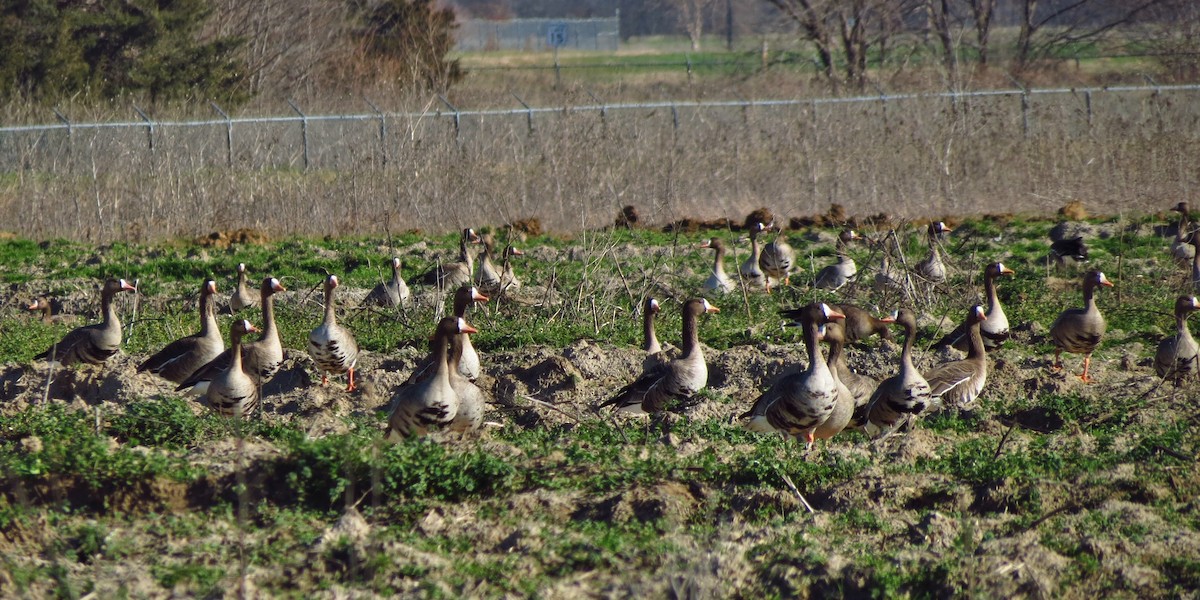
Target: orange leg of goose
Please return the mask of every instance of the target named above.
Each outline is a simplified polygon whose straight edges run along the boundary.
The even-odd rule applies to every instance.
[[[1061,357],[1062,349],[1056,349],[1055,354],[1055,359],[1054,363],[1050,367],[1052,371],[1057,372],[1061,370],[1063,365],[1062,366]]]
[[[1088,372],[1090,364],[1090,354],[1085,356],[1083,373],[1080,376],[1081,380],[1086,383],[1092,382],[1088,375]]]
[[[355,391],[357,389],[355,385],[354,378],[354,369],[350,368],[348,371],[348,376],[349,382],[346,391],[349,392]]]
[[[328,374],[327,372],[323,372],[321,384],[319,384],[323,387],[328,384]]]

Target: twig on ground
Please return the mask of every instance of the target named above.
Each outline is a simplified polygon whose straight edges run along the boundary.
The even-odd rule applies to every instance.
[[[784,482],[798,498],[809,512],[811,514],[815,514],[815,510],[796,486],[788,475],[781,470],[778,470],[779,474]]]

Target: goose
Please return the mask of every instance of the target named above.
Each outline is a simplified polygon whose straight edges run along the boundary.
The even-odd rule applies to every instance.
[[[242,339],[245,334],[260,331],[247,320],[235,320],[231,327],[231,359],[229,365],[215,374],[205,389],[204,396],[210,406],[220,414],[228,417],[243,418],[251,415],[258,406],[260,401],[259,389],[251,374],[246,371],[246,366],[243,362]]]
[[[500,286],[499,293],[514,291],[521,288],[521,283],[515,274],[511,259],[514,256],[523,256],[524,252],[514,246],[510,245],[505,248],[502,260],[500,279]]]
[[[768,281],[759,265],[761,250],[758,241],[758,236],[766,229],[762,223],[755,223],[749,227],[749,235],[751,246],[751,253],[748,259],[739,267],[739,274],[750,289],[760,289],[769,286]]]
[[[232,312],[237,312],[249,307],[255,306],[259,304],[259,299],[252,295],[247,287],[246,265],[243,263],[239,263],[236,268],[237,276],[237,284],[230,298],[229,307]]]
[[[987,375],[986,352],[980,326],[988,319],[982,306],[976,304],[968,312],[964,325],[968,342],[967,358],[940,364],[923,374],[931,389],[931,394],[936,404],[962,409],[970,408],[983,390]]]
[[[1194,296],[1184,296],[1177,297],[1175,305],[1176,335],[1166,338],[1159,343],[1155,357],[1155,369],[1159,377],[1172,381],[1177,387],[1187,378],[1196,376],[1200,371],[1200,348],[1191,334],[1186,322],[1191,313],[1200,310],[1200,301]]]
[[[1194,253],[1192,261],[1192,274],[1191,279],[1194,292],[1200,293],[1200,250]],[[1200,248],[1200,228],[1191,235],[1191,244],[1195,250]]]
[[[851,370],[846,363],[844,349],[846,341],[844,323],[836,321],[831,321],[824,325],[825,329],[823,339],[829,346],[829,350],[826,362],[830,369],[851,394],[854,401],[854,412],[862,414],[878,384],[878,380]],[[836,310],[837,306],[830,306]]]
[[[348,373],[347,392],[355,391],[354,372],[359,352],[357,343],[352,333],[336,322],[335,291],[339,284],[338,276],[330,274],[325,280],[324,287],[325,313],[322,323],[311,331],[308,338],[308,352],[322,375],[321,386],[327,385],[330,374]]]
[[[400,257],[395,257],[391,260],[392,268],[392,276],[390,280],[376,285],[364,300],[388,308],[395,308],[407,306],[411,297],[410,290],[401,275],[401,269],[402,263]]]
[[[903,298],[909,298],[909,287],[906,283],[907,279],[906,275],[902,272],[893,268],[891,264],[890,253],[886,247],[880,247],[881,260],[879,269],[875,274],[873,280],[873,289],[877,292],[883,294],[896,294]],[[889,237],[895,233],[889,232]]]
[[[984,269],[984,283],[988,306],[986,313],[986,319],[981,326],[981,333],[986,351],[991,352],[1000,348],[1010,335],[1009,323],[997,294],[996,279],[1002,276],[1012,276],[1016,272],[999,262],[988,264]],[[964,322],[938,341],[934,347],[951,346],[960,351],[966,352],[969,348],[969,341],[966,324]]]
[[[844,343],[854,343],[864,340],[873,335],[878,335],[883,339],[889,340],[893,339],[886,320],[879,319],[866,310],[850,304],[831,304],[831,308],[844,315],[842,323],[839,325],[843,332]],[[799,319],[800,312],[793,309],[779,312],[784,316],[795,320]]]
[[[658,340],[655,329],[655,319],[660,310],[660,304],[654,297],[648,297],[645,301],[642,309],[643,327],[643,349],[645,353],[642,365],[643,371],[648,371],[670,361],[671,357],[670,351],[675,348],[664,348]]]
[[[461,433],[478,430],[482,424],[485,401],[482,390],[474,383],[459,373],[458,369],[463,347],[462,340],[466,335],[453,335],[450,339],[450,345],[447,358],[448,363],[447,367],[450,385],[458,397],[458,408],[454,417],[449,426],[449,430]]]
[[[1100,271],[1094,270],[1086,273],[1083,278],[1083,286],[1084,308],[1071,308],[1063,311],[1051,326],[1050,335],[1055,346],[1055,361],[1051,368],[1056,372],[1062,369],[1061,355],[1063,351],[1085,355],[1081,377],[1084,382],[1090,382],[1088,375],[1091,355],[1099,343],[1106,329],[1106,323],[1095,302],[1095,290],[1097,286],[1112,287],[1113,283]]]
[[[436,327],[432,343],[431,362],[434,366],[431,376],[420,381],[402,386],[393,397],[386,436],[390,441],[398,441],[402,438],[426,434],[431,427],[440,427],[448,425],[454,420],[459,408],[459,397],[451,384],[448,355],[452,337],[478,332],[462,318],[449,316],[441,319]]]
[[[50,299],[44,296],[39,296],[25,308],[30,311],[40,312],[40,320],[45,324],[49,325],[61,323],[70,323],[79,320],[75,315],[61,314],[55,314],[53,311],[53,304]]]
[[[780,280],[785,285],[790,285],[790,274],[795,262],[795,252],[786,242],[782,234],[782,228],[772,226],[776,231],[776,237],[762,248],[758,264],[768,280],[764,286],[769,294],[773,280],[777,285]]]
[[[279,369],[283,360],[283,351],[275,321],[273,295],[286,290],[275,277],[265,277],[260,288],[260,302],[263,308],[264,325],[259,339],[253,342],[242,344],[240,348],[243,369],[257,385],[262,385],[271,379]],[[187,394],[203,396],[209,384],[216,375],[228,369],[232,359],[232,349],[227,349],[197,370],[176,387],[176,391],[183,391]]]
[[[636,380],[617,391],[615,395],[598,406],[596,410],[613,405],[615,411],[631,414],[654,414],[692,403],[696,394],[706,386],[708,373],[706,362],[698,339],[698,319],[701,315],[719,312],[719,308],[711,304],[705,298],[694,298],[684,304],[682,314],[682,356],[646,371]]]
[[[480,376],[481,368],[479,356],[472,343],[468,334],[464,333],[459,335],[463,346],[458,365],[458,372],[470,381],[474,381]],[[476,302],[489,302],[489,297],[480,293],[476,287],[469,285],[463,285],[455,292],[453,308],[453,316],[460,318],[464,318],[469,307]],[[433,374],[435,364],[435,355],[431,353],[428,357],[416,365],[413,372],[406,381],[404,385],[408,385],[425,380]]]
[[[1082,236],[1071,237],[1052,241],[1050,251],[1050,259],[1058,269],[1064,268],[1069,265],[1087,261],[1089,250]]]
[[[944,234],[954,230],[946,225],[943,221],[934,221],[928,224],[926,235],[929,252],[928,257],[914,265],[914,272],[928,282],[934,284],[939,284],[945,282],[947,275],[946,268],[942,260],[939,245]]]
[[[481,239],[470,227],[462,230],[459,246],[459,253],[457,261],[446,264],[439,264],[421,276],[419,280],[428,285],[433,285],[442,290],[458,288],[463,285],[471,283],[473,274],[473,259],[468,250],[468,244],[476,244],[481,243]]]
[[[1195,247],[1190,242],[1193,233],[1189,229],[1189,221],[1190,217],[1188,202],[1182,201],[1169,210],[1181,213],[1176,232],[1170,248],[1173,259],[1181,266],[1185,266],[1194,260],[1196,253]]]
[[[701,293],[715,293],[724,294],[735,290],[735,284],[725,272],[724,261],[726,250],[723,242],[718,238],[714,237],[702,242],[698,247],[702,249],[712,248],[715,252],[715,257],[712,272],[702,286]]]
[[[482,236],[482,249],[479,256],[479,267],[475,274],[475,282],[480,289],[492,293],[498,292],[500,288],[500,273],[493,260],[493,254],[495,250],[495,237],[489,233]]]
[[[760,432],[777,431],[796,438],[804,438],[807,450],[811,450],[816,438],[818,428],[830,418],[840,403],[850,396],[842,393],[843,388],[823,358],[818,343],[821,325],[845,316],[825,303],[815,303],[788,312],[797,315],[803,331],[808,357],[808,367],[803,371],[788,375],[780,379],[758,398],[751,410],[741,416],[748,430]]]
[[[830,354],[826,362],[837,389],[837,398],[834,408],[825,421],[816,427],[813,433],[813,439],[828,439],[845,430],[850,423],[857,408],[857,399],[855,394],[842,379],[840,370],[835,360],[833,347],[834,343],[829,337],[833,327],[840,326],[836,320],[821,325],[819,332],[819,340],[828,342],[830,346]],[[836,359],[841,360],[839,343],[839,355]],[[841,368],[845,368],[843,359]]]
[[[837,239],[836,246],[837,260],[835,264],[824,267],[818,274],[814,283],[815,287],[822,289],[835,290],[839,289],[854,279],[857,274],[857,267],[855,262],[847,253],[849,242],[861,239],[860,235],[852,229],[842,230]]]
[[[864,428],[869,435],[890,432],[896,428],[905,415],[918,415],[932,404],[931,386],[914,365],[912,361],[912,351],[917,329],[916,316],[911,309],[903,308],[882,320],[900,325],[904,329],[905,335],[898,372],[880,383],[868,403],[867,418]]]
[[[217,356],[224,350],[224,343],[215,314],[215,299],[217,288],[214,280],[207,280],[201,285],[199,303],[200,329],[198,333],[175,340],[138,366],[137,372],[149,372],[177,384],[187,379],[191,374]]]
[[[101,290],[102,322],[77,328],[69,332],[56,344],[39,355],[35,356],[35,360],[45,359],[50,362],[57,362],[63,367],[81,363],[97,365],[102,364],[119,351],[122,340],[122,326],[112,302],[116,294],[122,292],[136,292],[136,288],[122,279],[107,279]]]

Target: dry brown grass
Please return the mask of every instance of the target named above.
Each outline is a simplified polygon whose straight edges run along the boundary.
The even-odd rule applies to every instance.
[[[367,235],[411,229],[434,231],[512,222],[535,215],[546,232],[569,232],[608,226],[624,206],[635,206],[641,226],[658,226],[682,220],[739,219],[752,209],[767,206],[782,225],[792,218],[824,214],[832,203],[843,207],[842,215],[886,214],[901,219],[996,213],[1050,213],[1070,200],[1082,200],[1091,213],[1150,212],[1192,195],[1197,182],[1191,158],[1200,150],[1200,106],[1193,93],[1094,93],[1090,126],[1083,96],[1033,95],[1025,134],[1019,97],[978,98],[954,104],[942,98],[850,104],[714,109],[644,109],[534,114],[531,129],[525,115],[462,118],[458,132],[438,101],[412,100],[384,109],[427,111],[423,116],[388,119],[386,137],[380,141],[378,120],[308,122],[310,167],[304,171],[299,124],[238,125],[233,129],[233,168],[226,166],[225,127],[156,127],[154,151],[149,150],[145,128],[59,131],[37,134],[6,134],[0,158],[0,207],[10,215],[5,227],[25,237],[90,240],[192,238],[212,232],[254,228],[271,238],[296,235]],[[560,91],[558,100],[571,104],[595,102],[580,89]],[[714,84],[704,91],[712,97],[737,95]]]

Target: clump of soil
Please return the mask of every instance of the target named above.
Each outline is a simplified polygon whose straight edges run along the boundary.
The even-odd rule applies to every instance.
[[[694,233],[703,230],[733,230],[734,226],[730,219],[722,217],[717,219],[705,220],[700,219],[686,218],[670,223],[663,228],[663,232],[668,233],[676,232],[689,233]]]
[[[264,231],[252,228],[242,228],[232,231],[214,231],[207,235],[196,238],[194,243],[205,247],[226,248],[235,244],[263,245],[269,242],[270,238]]]
[[[1086,210],[1081,200],[1072,200],[1058,210],[1057,214],[1069,220],[1083,220],[1088,218],[1089,214]]]
[[[507,226],[512,230],[528,236],[537,236],[543,233],[543,227],[539,219],[534,216],[514,221]]]
[[[634,227],[640,222],[640,216],[636,207],[632,205],[624,206],[614,221],[614,225],[619,228],[625,228],[629,229]]]

